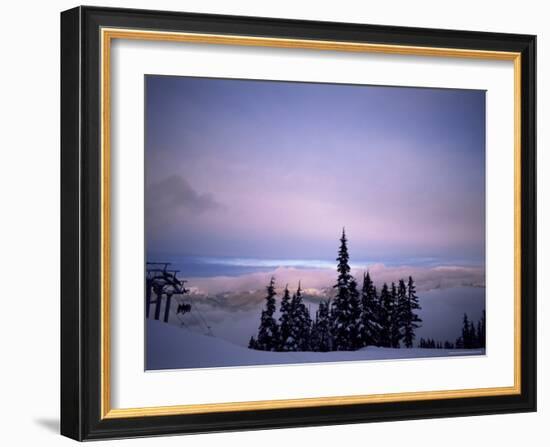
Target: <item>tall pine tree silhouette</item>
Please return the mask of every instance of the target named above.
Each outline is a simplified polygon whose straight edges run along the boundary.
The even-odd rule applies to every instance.
[[[400,325],[399,329],[400,335],[400,339],[404,341],[405,348],[407,345],[405,339],[406,326],[408,303],[407,292],[407,288],[404,280],[400,279],[397,286],[397,304],[399,315],[399,323]]]
[[[419,328],[422,321],[417,314],[416,311],[421,310],[413,278],[409,276],[406,288],[406,299],[401,302],[401,307],[403,330],[403,341],[406,348],[412,348],[414,343],[415,335],[415,330]],[[405,287],[404,280],[400,280],[399,289],[401,292]]]
[[[470,326],[469,331],[471,343],[470,348],[478,348],[478,341],[477,339],[475,326],[473,321],[470,321]]]
[[[303,301],[302,294],[301,283],[299,283],[297,291],[293,296],[291,302],[292,326],[289,341],[293,351],[306,351],[310,350],[310,341],[311,323],[312,323],[309,310]]]
[[[281,301],[279,324],[280,322],[279,331],[280,335],[279,346],[279,351],[289,351],[291,346],[290,345],[289,338],[291,335],[291,329],[293,324],[292,317],[293,317],[291,309],[291,299],[288,284],[285,288],[283,297]]]
[[[355,281],[350,272],[349,259],[345,230],[343,229],[340,241],[340,246],[337,259],[338,263],[337,267],[338,275],[337,282],[334,286],[336,293],[331,309],[332,323],[333,349],[337,351],[355,350],[359,344],[357,340],[359,320],[358,315],[360,313],[358,293]]]
[[[397,287],[393,281],[391,285],[389,313],[390,325],[390,346],[393,348],[400,348],[401,331],[402,319],[401,309],[400,309],[397,291]]]
[[[378,346],[387,347],[391,347],[391,317],[392,303],[391,296],[390,292],[386,283],[384,283],[380,293],[379,302],[379,316],[378,316],[380,328],[379,338],[378,342]]]
[[[266,288],[267,293],[266,298],[266,308],[262,311],[260,324],[257,338],[254,344],[255,349],[267,351],[277,351],[280,343],[279,338],[279,328],[275,320],[274,315],[276,308],[275,295],[276,297],[275,286],[275,278],[272,277],[269,284]]]
[[[456,339],[456,348],[463,349],[474,349],[485,348],[486,344],[486,312],[483,310],[481,319],[478,321],[477,326],[468,318],[467,314],[464,314],[463,319],[461,336]]]
[[[349,287],[350,315],[350,322],[351,322],[349,331],[350,337],[350,343],[349,350],[356,350],[364,346],[362,341],[361,324],[361,301],[356,280],[352,277]]]
[[[470,327],[470,322],[466,313],[465,313],[463,317],[463,323],[461,340],[462,344],[461,348],[470,349],[472,348],[473,341],[471,335]]]
[[[318,312],[318,311],[317,309],[315,321],[314,319],[311,326],[309,345],[310,350],[315,352],[319,351],[319,337],[317,321],[318,322],[317,318]]]
[[[376,295],[376,289],[374,286],[368,270],[363,276],[363,282],[361,299],[362,309],[361,324],[362,346],[377,345],[379,336],[380,328],[378,321],[378,316],[379,312],[378,307],[378,299]]]
[[[331,322],[330,321],[330,301],[326,301],[320,301],[318,309],[316,313],[316,317],[314,327],[314,331],[312,328],[312,349],[321,352],[327,352],[332,350]]]
[[[478,324],[478,332],[477,336],[479,347],[484,348],[486,347],[486,312],[487,311],[483,310],[482,315],[482,317]]]
[[[282,299],[280,313],[279,340],[278,351],[306,351],[311,349],[311,342],[310,342],[312,326],[312,322],[309,310],[303,301],[301,285],[300,282],[297,291],[290,299],[290,293],[287,285]]]

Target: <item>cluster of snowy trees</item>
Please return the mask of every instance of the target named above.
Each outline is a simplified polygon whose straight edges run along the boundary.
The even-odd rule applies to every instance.
[[[313,320],[308,308],[303,301],[301,285],[291,297],[287,286],[281,301],[279,321],[275,319],[276,305],[275,279],[271,278],[267,291],[265,307],[261,314],[261,320],[257,336],[250,339],[249,348],[268,351],[352,351],[368,346],[376,346],[398,348],[402,346],[412,349],[415,337],[415,330],[420,326],[421,320],[416,313],[420,307],[413,278],[403,279],[389,285],[384,283],[380,291],[375,287],[369,273],[363,274],[363,283],[360,289],[350,269],[346,235],[344,230],[341,237],[337,261],[338,278],[334,287],[336,291],[334,299],[321,301]]]

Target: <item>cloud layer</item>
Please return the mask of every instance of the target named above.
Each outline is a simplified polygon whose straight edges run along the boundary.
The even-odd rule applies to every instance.
[[[289,288],[295,289],[300,281],[307,294],[314,296],[329,296],[333,285],[336,281],[336,271],[332,269],[306,269],[286,267],[280,267],[271,271],[252,273],[234,277],[222,276],[203,278],[189,278],[188,285],[199,295],[213,295],[245,292],[251,294],[258,290],[263,291],[271,276],[275,277],[277,286],[280,291],[288,284]],[[379,287],[385,282],[390,283],[409,276],[414,277],[418,291],[466,286],[485,287],[485,269],[480,267],[445,266],[429,267],[408,266],[390,267],[380,264],[368,265],[368,270],[375,283]],[[361,285],[363,274],[367,269],[352,269],[352,273]]]

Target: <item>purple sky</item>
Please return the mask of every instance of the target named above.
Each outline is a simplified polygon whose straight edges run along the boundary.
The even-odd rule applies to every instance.
[[[485,250],[485,91],[365,86],[154,76],[146,76],[146,232],[148,256],[160,254],[267,258],[334,259],[342,226],[346,226],[352,259],[406,259],[428,257],[484,264]]]

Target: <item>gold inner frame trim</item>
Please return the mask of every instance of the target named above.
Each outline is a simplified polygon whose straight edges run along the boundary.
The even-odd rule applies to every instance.
[[[293,408],[407,401],[512,395],[521,393],[521,223],[521,53],[429,47],[296,39],[153,31],[112,28],[101,28],[101,36],[101,212],[101,369],[100,373],[101,393],[101,419],[169,415]],[[514,282],[514,385],[507,387],[483,388],[343,396],[332,396],[312,398],[272,400],[132,408],[111,408],[110,325],[110,153],[110,101],[111,43],[113,39],[119,39],[249,46],[390,54],[399,55],[428,56],[513,61],[514,65]]]

